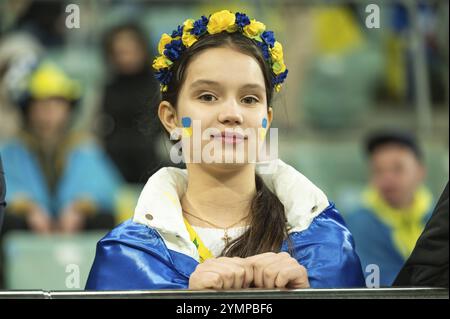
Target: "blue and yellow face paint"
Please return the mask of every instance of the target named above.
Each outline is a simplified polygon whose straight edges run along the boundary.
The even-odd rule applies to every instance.
[[[263,140],[264,140],[265,137],[267,132],[267,118],[263,118],[262,121],[262,129],[260,129],[260,139]]]
[[[192,136],[192,121],[190,117],[183,117],[182,120],[182,127],[183,125],[182,131],[182,135],[184,138],[188,138]]]

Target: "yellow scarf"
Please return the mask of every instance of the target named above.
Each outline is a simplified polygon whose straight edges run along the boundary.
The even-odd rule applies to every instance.
[[[199,255],[200,259],[200,263],[202,263],[206,260],[210,258],[214,258],[214,256],[211,252],[204,244],[196,232],[189,223],[186,218],[184,218],[184,222],[185,224],[190,237],[190,240],[194,243],[197,248]]]
[[[416,243],[424,228],[424,223],[423,218],[430,210],[432,201],[432,197],[430,193],[425,187],[422,187],[415,193],[412,205],[407,208],[398,209],[390,206],[375,189],[369,188],[364,194],[364,199],[369,208],[371,208],[376,216],[385,224],[392,229],[392,233],[393,241],[401,255],[406,258],[410,255]]]

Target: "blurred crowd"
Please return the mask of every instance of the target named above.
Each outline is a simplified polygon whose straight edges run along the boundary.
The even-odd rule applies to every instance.
[[[135,203],[126,191],[129,185],[143,185],[150,175],[161,167],[170,165],[159,125],[151,115],[160,93],[151,69],[158,33],[167,32],[172,23],[161,20],[156,12],[164,10],[176,21],[183,21],[188,11],[211,11],[207,5],[193,5],[174,12],[171,6],[155,8],[151,2],[110,1],[109,22],[101,24],[91,12],[102,11],[91,1],[81,2],[81,31],[64,28],[65,2],[50,1],[5,1],[1,7],[3,19],[0,36],[0,153],[6,182],[6,204],[0,236],[0,244],[7,233],[18,230],[44,234],[62,233],[72,234],[94,229],[108,229],[132,215]],[[369,108],[401,108],[407,113],[413,112],[417,87],[413,73],[415,56],[408,46],[414,24],[405,5],[394,2],[384,8],[390,15],[383,15],[382,25],[389,25],[388,31],[367,33],[361,8],[354,4],[337,6],[305,8],[293,16],[288,7],[275,8],[276,13],[285,13],[293,19],[284,19],[272,12],[267,20],[277,25],[286,47],[290,72],[285,100],[289,120],[278,119],[279,127],[294,127],[303,120],[313,127],[330,132],[358,124]],[[429,218],[438,196],[426,186],[427,171],[423,148],[414,130],[395,127],[373,132],[358,142],[365,151],[368,177],[359,199],[346,214],[345,219],[354,237],[363,268],[375,264],[380,268],[382,286],[390,286],[414,247]],[[422,3],[415,7],[424,49],[431,110],[448,110],[448,52],[439,32],[441,1]],[[95,50],[95,62],[79,48],[84,45]],[[314,47],[307,45],[310,38],[314,38]],[[442,170],[443,179],[448,179],[448,172]],[[293,25],[284,26],[285,21],[292,21]],[[288,30],[302,30],[296,34]],[[261,15],[270,15],[262,9]]]

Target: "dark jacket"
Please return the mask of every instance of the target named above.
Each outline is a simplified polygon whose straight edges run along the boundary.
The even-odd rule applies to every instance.
[[[417,243],[412,253],[395,280],[393,286],[418,286],[441,287],[449,287],[449,192],[448,182],[435,208],[431,217]]]
[[[6,185],[4,177],[4,173],[2,165],[1,154],[0,157],[0,230],[1,232],[3,220],[4,210],[6,206],[5,198],[6,194]]]

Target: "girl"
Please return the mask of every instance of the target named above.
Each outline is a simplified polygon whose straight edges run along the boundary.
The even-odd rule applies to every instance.
[[[163,126],[172,137],[182,127],[179,145],[188,169],[165,167],[150,177],[141,194],[133,218],[117,227],[98,243],[96,257],[87,282],[87,290],[141,289],[241,289],[251,287],[274,288],[342,287],[363,286],[363,276],[359,259],[355,252],[353,240],[341,216],[323,192],[297,171],[280,160],[271,161],[271,172],[266,172],[261,164],[253,161],[254,155],[251,151],[252,137],[256,136],[260,150],[266,131],[273,120],[272,99],[274,91],[278,92],[287,74],[281,43],[275,41],[273,32],[265,29],[265,25],[240,13],[223,10],[197,20],[188,19],[170,35],[163,33],[158,48],[160,55],[152,63],[161,84],[162,98],[156,113]],[[214,162],[207,158],[212,145],[214,149]],[[196,160],[198,153],[202,154],[201,161]],[[223,160],[232,157],[233,163]],[[250,134],[253,130],[263,134]]]

